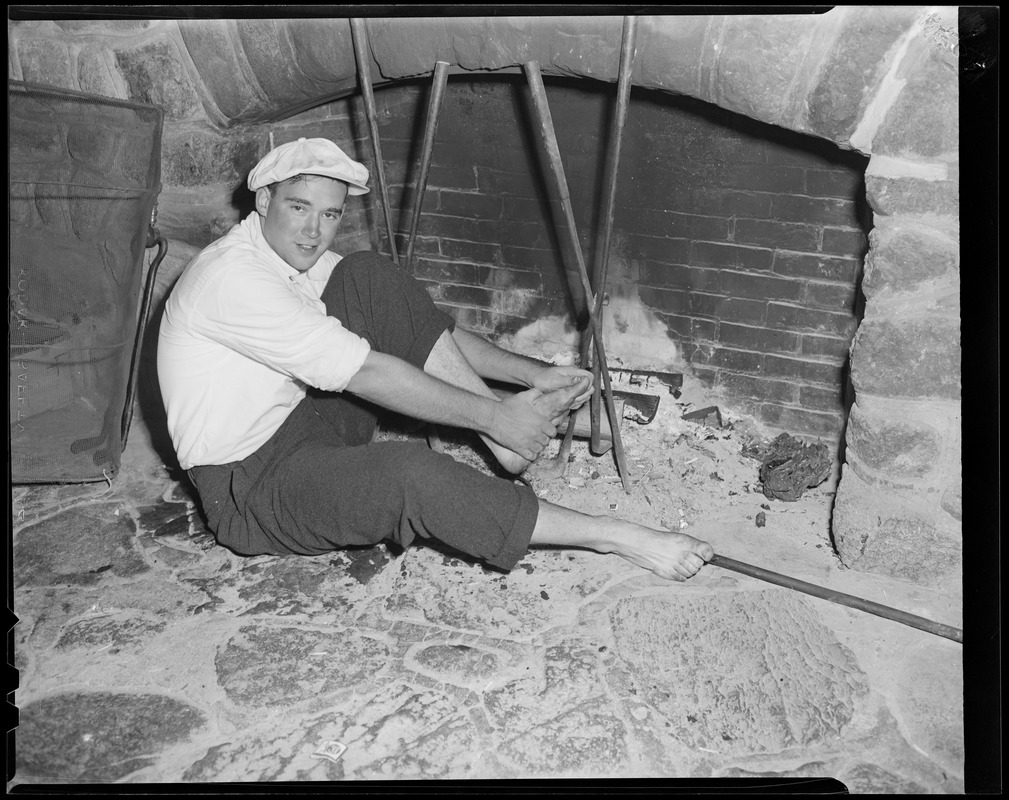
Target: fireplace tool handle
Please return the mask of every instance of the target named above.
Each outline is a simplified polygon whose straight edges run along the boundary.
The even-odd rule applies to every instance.
[[[140,353],[143,346],[158,269],[168,250],[167,240],[154,225],[158,208],[155,206],[148,231],[146,245],[147,249],[157,246],[158,250],[148,270],[144,294],[139,313],[137,330],[127,385],[127,393],[121,426],[121,450],[125,450],[127,439],[133,416],[134,404],[139,372]]]
[[[600,248],[594,271],[594,284],[596,291],[594,306],[596,318],[601,319],[605,300],[610,247],[614,216],[619,160],[624,127],[626,122],[635,52],[636,17],[628,14],[623,21],[616,107],[607,155],[605,174],[603,225]],[[593,362],[593,391],[590,403],[590,442],[593,452],[601,452],[601,370],[603,365],[597,357]],[[583,364],[591,349],[590,345],[582,351]],[[591,340],[592,331],[586,331],[585,336]]]
[[[363,97],[375,162],[375,171],[389,242],[391,257],[394,262],[399,264],[399,259],[391,210],[389,204],[374,95],[372,85],[368,60],[370,56],[367,30],[363,19],[350,19],[350,24],[358,71],[358,77]]]
[[[548,158],[553,187],[562,208],[565,221],[565,227],[576,265],[575,275],[571,275],[572,270],[568,270],[569,277],[580,283],[590,321],[597,358],[601,365],[600,371],[604,385],[604,397],[613,437],[614,453],[624,490],[630,494],[629,477],[619,427],[620,421],[615,412],[612,390],[603,341],[602,327],[593,307],[593,295],[576,227],[570,196],[538,61],[525,62],[524,67],[532,97],[534,114],[542,142]]]
[[[874,602],[823,587],[716,554],[707,563],[775,584],[824,599],[837,604],[853,608],[906,625],[961,643],[964,639],[962,630]]]
[[[442,103],[445,92],[449,63],[439,60],[435,66],[427,116],[419,176],[415,188],[415,194],[405,262],[405,266],[408,272],[413,273],[413,262],[415,242],[425,193],[428,181],[433,151]]]

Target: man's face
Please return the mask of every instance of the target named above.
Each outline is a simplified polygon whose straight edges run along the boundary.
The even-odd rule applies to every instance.
[[[289,265],[300,272],[308,271],[334,242],[348,193],[347,185],[341,181],[321,176],[306,176],[298,179],[280,183],[272,197],[267,186],[256,191],[256,207],[262,218],[263,233],[271,248]]]

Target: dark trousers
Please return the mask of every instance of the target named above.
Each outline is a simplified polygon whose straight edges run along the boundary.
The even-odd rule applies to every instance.
[[[220,543],[239,554],[319,554],[349,546],[373,545],[387,539],[407,547],[416,536],[432,537],[501,569],[511,569],[525,553],[537,518],[538,502],[531,488],[486,474],[416,442],[371,442],[382,410],[351,395],[311,390],[274,435],[253,454],[236,463],[193,467],[189,473],[197,489],[210,526]],[[400,357],[421,369],[439,337],[454,324],[452,318],[435,307],[425,289],[389,260],[368,251],[349,255],[337,265],[323,295],[327,310],[350,330],[367,339],[374,350]]]

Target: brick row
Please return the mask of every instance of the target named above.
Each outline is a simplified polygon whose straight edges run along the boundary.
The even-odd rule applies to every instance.
[[[767,325],[771,328],[793,331],[806,331],[844,337],[852,335],[855,327],[854,314],[833,312],[771,302],[767,310]]]
[[[801,223],[781,222],[774,220],[736,219],[733,228],[733,241],[745,245],[752,245],[810,252],[816,252],[820,244],[821,228],[817,226]]]
[[[499,220],[502,216],[503,202],[500,197],[473,192],[458,192],[442,188],[438,192],[438,212],[442,215],[450,215],[489,220]]]
[[[855,258],[777,250],[773,254],[772,272],[786,276],[812,278],[823,281],[833,281],[844,284],[854,285],[859,267],[860,261]]]
[[[762,403],[753,415],[770,427],[787,432],[793,435],[799,434],[809,437],[815,437],[826,442],[839,443],[844,427],[844,412],[826,413],[809,410],[803,406],[797,407],[771,403]]]
[[[761,300],[749,300],[719,295],[713,295],[694,292],[688,292],[687,297],[687,309],[692,315],[707,316],[722,321],[758,325],[764,322],[766,310],[766,302]]]

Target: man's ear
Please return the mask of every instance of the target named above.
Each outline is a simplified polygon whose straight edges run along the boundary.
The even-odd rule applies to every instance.
[[[256,192],[256,200],[255,204],[256,210],[261,216],[265,217],[270,203],[271,197],[270,192],[268,187],[260,187]]]

